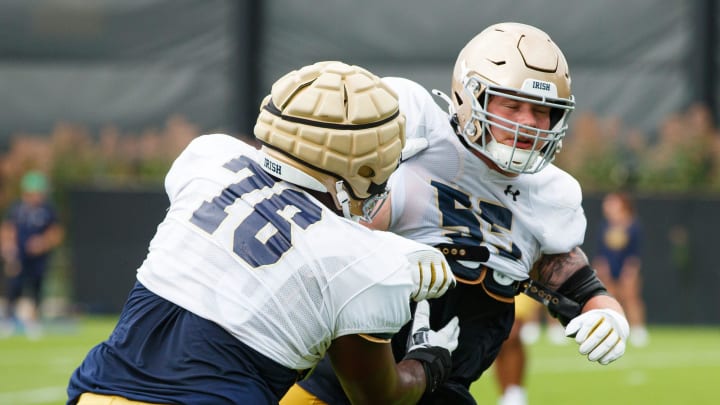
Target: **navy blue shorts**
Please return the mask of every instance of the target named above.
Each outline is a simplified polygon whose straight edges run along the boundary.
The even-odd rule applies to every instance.
[[[226,404],[275,404],[298,378],[298,371],[284,367],[252,349],[235,338],[215,323],[199,317],[152,293],[138,282],[130,293],[117,325],[109,338],[92,349],[71,377],[68,388],[68,404],[74,404],[83,392],[121,396],[132,400],[155,403],[211,405]]]

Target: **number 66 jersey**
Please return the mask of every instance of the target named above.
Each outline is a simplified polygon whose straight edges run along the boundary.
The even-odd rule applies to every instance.
[[[258,150],[230,136],[216,134],[202,136],[194,140],[174,163],[166,178],[165,185],[171,204],[150,245],[147,258],[139,269],[137,278],[148,290],[197,315],[219,325],[237,339],[283,366],[297,370],[311,368],[319,361],[334,338],[349,334],[392,335],[411,318],[409,300],[414,288],[409,263],[402,253],[432,248],[386,232],[373,231],[337,215],[308,194],[286,182],[275,180],[260,167]]]

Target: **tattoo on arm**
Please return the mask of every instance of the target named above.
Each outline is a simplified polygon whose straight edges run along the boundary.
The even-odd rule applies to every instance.
[[[568,253],[544,255],[536,262],[532,273],[534,278],[541,283],[554,290],[556,290],[571,276],[580,269],[589,264],[588,258],[580,248],[576,247]]]

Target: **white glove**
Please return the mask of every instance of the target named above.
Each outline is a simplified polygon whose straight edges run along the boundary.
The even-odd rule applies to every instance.
[[[441,330],[434,331],[429,328],[429,318],[430,310],[429,303],[425,300],[418,302],[415,312],[407,347],[408,347],[404,360],[416,360],[422,363],[426,377],[426,393],[433,392],[447,380],[452,368],[452,362],[451,353],[458,347],[459,325],[458,316],[453,317]]]
[[[455,278],[443,254],[437,249],[428,247],[428,248],[406,254],[411,266],[412,280],[417,287],[410,297],[415,301],[421,301],[430,298],[436,298],[441,296],[450,288],[454,288],[456,284]]]
[[[601,364],[606,365],[619,358],[625,353],[626,341],[629,335],[629,326],[625,317],[616,311],[609,309],[595,309],[578,315],[569,322],[565,330],[566,336],[575,336],[575,341],[580,345],[579,352],[583,355],[587,355],[589,361],[597,361]]]
[[[457,316],[453,317],[443,328],[437,331],[431,330],[429,326],[429,318],[430,310],[429,303],[424,300],[417,303],[408,344],[407,353],[419,349],[434,347],[439,347],[447,350],[451,353],[458,347],[459,326],[459,321]]]

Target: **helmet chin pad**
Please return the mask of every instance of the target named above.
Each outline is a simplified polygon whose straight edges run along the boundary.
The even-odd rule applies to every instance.
[[[497,142],[493,136],[489,136],[489,140],[485,146],[486,154],[498,167],[504,170],[516,173],[525,171],[525,170],[534,168],[539,157],[540,152],[535,150],[527,150],[514,147],[503,144]]]

